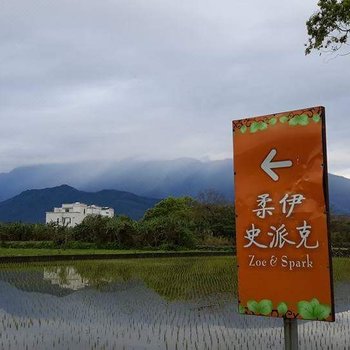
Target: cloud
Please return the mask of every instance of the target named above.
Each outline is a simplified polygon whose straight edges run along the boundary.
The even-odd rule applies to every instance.
[[[317,105],[326,105],[330,170],[341,174],[349,168],[342,159],[350,145],[347,116],[349,71],[347,57],[331,60],[315,55],[305,57],[303,44],[307,41],[305,22],[316,8],[316,1],[291,2],[261,1],[234,2],[226,0],[216,1],[120,0],[98,1],[74,1],[4,0],[0,17],[0,103],[1,171],[27,164],[105,159],[112,160],[130,157],[159,158],[191,157],[215,159],[231,157],[231,119]]]

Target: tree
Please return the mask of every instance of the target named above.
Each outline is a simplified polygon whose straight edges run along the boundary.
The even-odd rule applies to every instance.
[[[134,239],[137,235],[137,231],[136,224],[133,220],[128,217],[124,215],[119,215],[109,219],[107,223],[107,228],[110,235],[109,241],[116,242],[117,246],[121,248],[132,247],[134,244]]]
[[[235,216],[233,204],[228,201],[223,194],[211,189],[199,193],[198,197],[198,202],[196,206],[196,227],[201,231],[200,234],[209,234],[215,236],[221,236],[234,239],[235,235]]]
[[[312,50],[320,50],[324,49],[328,51],[337,51],[347,42],[350,31],[350,0],[320,0],[318,3],[319,9],[316,13],[312,15],[306,23],[309,39],[306,45],[305,54],[310,54]]]
[[[172,246],[185,246],[190,247],[195,244],[195,228],[196,224],[194,220],[194,211],[195,201],[189,197],[176,198],[170,197],[156,204],[156,206],[148,210],[145,214],[140,224],[142,233],[144,238],[144,242],[151,246],[158,246],[165,244]]]
[[[112,232],[108,226],[109,218],[107,217],[103,217],[99,215],[87,215],[84,219],[80,224],[74,227],[74,239],[80,241],[95,243],[99,244],[104,243],[111,241]]]
[[[145,214],[143,220],[149,220],[153,218],[158,218],[165,217],[171,214],[177,213],[182,215],[187,216],[189,212],[196,202],[190,197],[181,197],[179,198],[169,197],[164,199],[156,204],[153,208],[148,209]]]

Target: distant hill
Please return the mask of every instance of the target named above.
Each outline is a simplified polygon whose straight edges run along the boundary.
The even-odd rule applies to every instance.
[[[345,214],[350,215],[350,179],[340,176],[329,174],[329,189],[330,203],[331,211],[335,213],[341,214]]]
[[[0,200],[8,199],[28,189],[59,186],[64,183],[84,191],[97,191],[107,188],[130,192],[146,197],[159,198],[186,195],[196,196],[202,189],[216,188],[229,198],[233,198],[232,185],[233,176],[231,160],[210,161],[204,162],[189,158],[182,158],[174,160],[156,161],[123,160],[111,163],[103,162],[88,162],[68,164],[47,164],[16,168],[8,173],[0,173]]]
[[[155,198],[163,198],[169,196],[179,196],[188,195],[196,197],[199,192],[208,189],[214,189],[225,195],[227,199],[233,200],[233,173],[232,160],[228,159],[215,161],[201,161],[190,158],[181,158],[173,160],[144,161],[136,160],[126,160],[114,162],[89,162],[69,164],[54,164],[40,165],[17,168],[7,173],[0,173],[0,200],[4,200],[12,197],[27,189],[58,186],[64,182],[82,191],[94,192],[106,188],[113,189],[135,193],[140,196]],[[332,211],[341,214],[350,214],[350,179],[343,177],[329,174],[330,199]]]
[[[80,191],[68,185],[62,185],[53,188],[37,189],[28,190],[10,199],[0,202],[0,221],[7,222],[19,221],[36,223],[37,222],[45,222],[45,215],[46,211],[52,211],[55,206],[58,207],[63,203],[72,203],[77,201],[88,204],[93,204],[101,206],[108,206],[114,208],[116,214],[124,214],[129,216],[134,219],[140,219],[147,209],[153,207],[160,199],[141,197],[129,192],[113,190],[104,190],[96,192],[90,192]]]

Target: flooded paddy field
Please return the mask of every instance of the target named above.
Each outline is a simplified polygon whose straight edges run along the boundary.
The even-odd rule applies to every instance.
[[[137,259],[110,261],[89,261],[19,264],[8,264],[0,266],[0,349],[279,349],[283,349],[283,321],[279,319],[242,315],[237,313],[235,259],[231,257],[198,257],[188,258]],[[298,321],[300,349],[350,349],[350,259],[336,258],[334,262],[336,323]]]

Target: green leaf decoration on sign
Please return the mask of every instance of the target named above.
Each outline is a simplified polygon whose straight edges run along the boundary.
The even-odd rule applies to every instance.
[[[269,122],[270,125],[275,125],[277,122],[277,118],[274,117],[270,119]]]
[[[313,298],[310,302],[310,304],[314,307],[320,304],[317,298]]]
[[[319,114],[314,114],[312,118],[315,123],[319,122],[321,119]]]
[[[255,314],[268,315],[272,312],[272,308],[273,306],[272,301],[267,299],[264,299],[259,302],[258,302],[254,300],[250,300],[247,302],[247,306],[249,310],[253,312]]]
[[[317,318],[317,320],[322,320],[327,319],[331,312],[331,307],[327,305],[324,305],[320,304],[316,306],[314,310],[315,310],[315,314]]]
[[[290,124],[288,125],[294,126],[298,125],[298,120],[296,115],[295,117],[291,118],[293,119],[290,119],[288,123]]]
[[[293,126],[300,125],[305,126],[309,124],[309,119],[307,114],[300,114],[302,115],[297,115],[293,117],[293,118],[288,121],[289,125]]]
[[[250,132],[253,133],[254,133],[259,130],[259,123],[257,122],[253,122],[250,127]]]
[[[252,121],[251,125],[248,127],[245,125],[241,126],[239,130],[244,135],[248,130],[251,133],[257,133],[255,132],[266,130],[270,126],[274,126],[279,122],[283,124],[287,124],[294,127],[298,125],[303,126],[309,125],[311,118],[305,113],[299,115],[295,115],[289,119],[289,115],[287,114],[277,117],[274,116],[265,118],[264,120],[256,121]],[[317,113],[312,116],[312,119],[315,123],[320,122],[321,118],[319,114]]]
[[[247,130],[247,126],[245,125],[244,125],[240,128],[240,132],[244,134]]]
[[[255,121],[251,124],[250,128],[250,132],[253,133],[254,133],[260,130],[261,131],[267,129],[268,125],[266,122],[260,121]]]
[[[319,303],[318,299],[314,298],[310,302],[306,301],[302,301],[298,302],[298,312],[301,316],[303,319],[314,320],[323,320],[328,318],[331,312],[331,307],[328,305]]]
[[[272,311],[272,306],[273,308],[272,301],[270,300],[264,299],[260,301],[258,305],[259,309],[259,313],[263,315],[267,315],[271,313]]]
[[[280,315],[285,315],[287,313],[288,309],[288,307],[286,303],[285,302],[281,302],[277,307],[277,310]]]
[[[309,124],[309,120],[308,115],[304,114],[300,114],[302,115],[298,116],[298,124],[304,126],[308,125]]]
[[[267,129],[267,123],[266,123],[262,121],[260,121],[259,124],[259,130],[262,130],[260,131]]]
[[[239,313],[241,314],[245,314],[245,307],[240,304],[239,305]]]
[[[300,314],[302,318],[311,320],[315,319],[313,313],[313,307],[311,303],[306,301],[301,301],[299,302],[298,303],[298,313]]]
[[[281,123],[286,123],[288,121],[288,117],[286,116],[281,116],[279,120],[280,120]]]
[[[247,302],[247,306],[249,310],[255,313],[258,313],[258,303],[254,300],[250,300]]]

